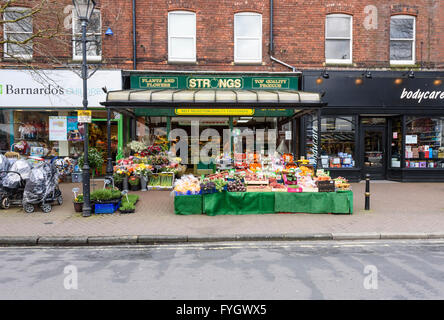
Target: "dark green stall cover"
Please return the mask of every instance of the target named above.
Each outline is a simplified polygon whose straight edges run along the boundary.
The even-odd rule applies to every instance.
[[[275,212],[304,213],[334,213],[353,214],[353,195],[352,191],[344,191],[340,192],[318,192],[296,193],[291,193],[275,192]]]
[[[174,199],[174,204],[175,214],[185,215],[198,214],[202,214],[203,210],[202,211],[202,206],[203,202],[202,195],[185,195],[183,196],[175,196]]]
[[[203,198],[204,206],[204,213],[210,216],[219,215],[225,215],[230,214],[234,215],[253,214],[260,214],[275,213],[275,196],[273,192],[220,192],[222,193],[205,194]]]

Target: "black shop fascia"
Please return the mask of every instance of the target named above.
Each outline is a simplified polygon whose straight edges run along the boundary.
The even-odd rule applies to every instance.
[[[330,171],[333,176],[344,176],[354,181],[363,180],[366,174],[370,174],[372,179],[384,179],[398,181],[421,181],[425,182],[444,181],[444,72],[388,71],[354,71],[310,70],[303,73],[302,90],[323,93],[323,100],[327,105],[321,112],[321,146],[320,153],[322,166]],[[307,115],[301,119],[300,127],[302,140],[300,152],[310,158],[313,153],[313,139],[317,134],[317,118]]]

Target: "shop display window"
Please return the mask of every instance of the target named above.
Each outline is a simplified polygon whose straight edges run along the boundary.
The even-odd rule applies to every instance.
[[[343,117],[322,117],[321,122],[321,145],[320,156],[322,168],[351,168],[355,167],[355,147],[356,127],[353,116],[345,116]],[[312,164],[316,163],[316,156],[318,152],[317,147],[317,141],[318,137],[317,130],[318,125],[316,117],[308,116],[306,139],[306,152],[307,158]]]
[[[443,129],[444,117],[407,117],[406,122],[405,151],[405,168],[444,168],[444,145],[443,141],[444,135]]]
[[[392,130],[391,135],[392,133],[391,144],[391,159],[390,164],[391,168],[400,168],[401,166],[402,141],[403,140],[402,131],[402,118],[394,118],[392,121]]]
[[[26,110],[11,111],[13,120],[11,124],[9,113],[2,112],[0,136],[2,137],[1,148],[2,152],[11,150],[19,153],[24,156],[47,157],[53,157],[53,156],[77,158],[82,154],[84,146],[83,140],[85,128],[83,124],[77,122],[77,113],[74,111],[48,111]],[[89,127],[89,146],[99,149],[99,151],[106,152],[107,148],[107,129],[106,112],[94,111],[92,115],[93,120]],[[111,121],[111,146],[113,157],[117,155],[118,141],[118,127],[116,121]]]
[[[11,145],[10,146],[11,138],[10,130],[11,126],[10,111],[4,110],[0,110],[0,153],[4,153],[8,151],[10,151]]]
[[[237,136],[243,136],[242,144],[240,152],[255,153],[259,155],[268,156],[270,150],[275,150],[281,153],[289,153],[288,144],[285,140],[285,136],[278,135],[276,131],[277,127],[277,118],[267,117],[233,117],[233,125],[234,129],[233,138],[235,141]],[[247,145],[247,140],[249,136],[251,140],[251,146]],[[236,141],[234,147],[237,147]],[[259,130],[262,132],[259,134]]]
[[[38,156],[42,157],[47,156],[54,156],[58,155],[59,149],[58,141],[49,141],[49,117],[58,116],[58,112],[47,112],[25,111],[14,111],[14,118],[13,132],[14,142],[11,147],[11,150],[27,156]]]

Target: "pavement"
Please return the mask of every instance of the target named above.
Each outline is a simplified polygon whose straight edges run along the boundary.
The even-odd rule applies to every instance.
[[[444,183],[401,183],[382,181],[374,181],[371,185],[371,211],[364,211],[364,197],[365,183],[352,184],[354,195],[354,213],[350,215],[310,214],[282,214],[210,216],[202,215],[180,216],[174,214],[173,197],[169,191],[135,192],[141,196],[134,214],[108,214],[96,215],[86,218],[74,212],[72,201],[73,196],[72,187],[82,187],[77,184],[60,184],[65,201],[62,206],[55,205],[51,213],[46,214],[37,209],[33,214],[27,214],[19,207],[0,211],[0,245],[15,244],[63,244],[68,245],[137,243],[251,240],[289,240],[394,239],[417,239],[444,238]],[[97,181],[96,189],[102,187],[102,182]]]

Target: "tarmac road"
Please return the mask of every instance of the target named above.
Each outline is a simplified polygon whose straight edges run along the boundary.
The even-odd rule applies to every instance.
[[[8,247],[0,248],[0,299],[444,299],[444,240],[395,240],[389,241],[377,240],[373,241],[256,242],[205,243],[146,246],[104,247],[66,247],[54,248]]]

